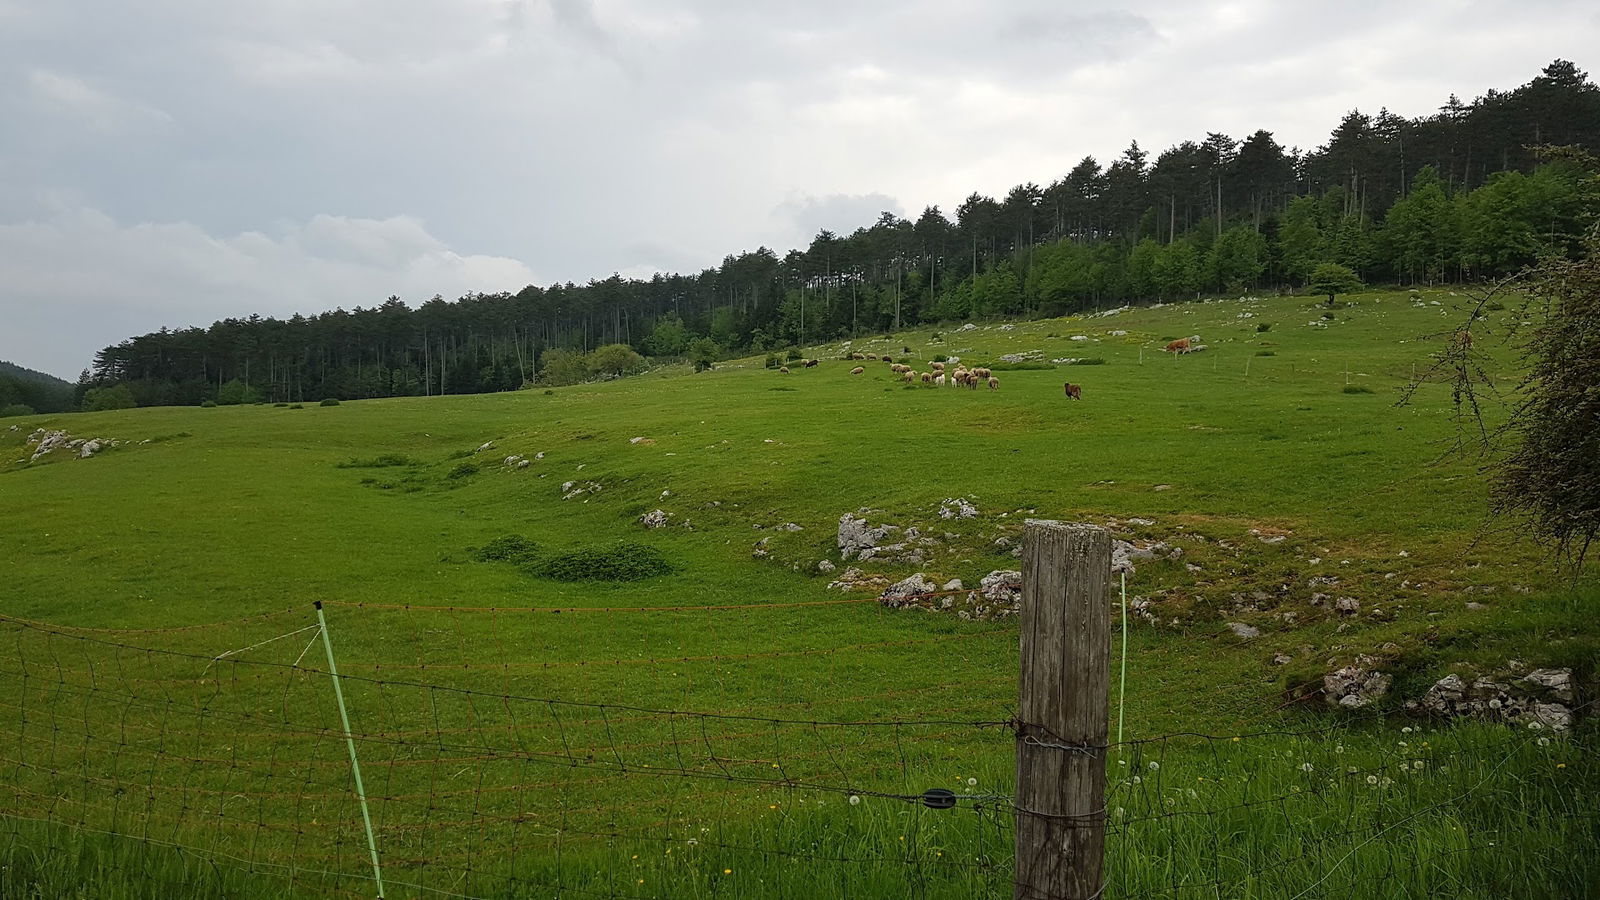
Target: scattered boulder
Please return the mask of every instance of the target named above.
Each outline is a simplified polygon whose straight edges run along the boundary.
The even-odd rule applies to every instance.
[[[847,513],[840,516],[836,540],[842,559],[847,560],[853,558],[868,559],[890,533],[899,529],[892,525],[881,525],[870,528],[865,517],[857,517]]]
[[[1522,676],[1479,676],[1469,682],[1459,674],[1451,673],[1438,680],[1419,699],[1405,704],[1414,711],[1450,718],[1465,717],[1520,724],[1560,731],[1570,728],[1573,720],[1572,702],[1574,697],[1570,669],[1539,669]]]
[[[1141,546],[1132,542],[1117,539],[1113,541],[1111,558],[1112,572],[1132,574],[1136,571],[1133,560],[1179,559],[1183,553],[1182,548],[1160,541]]]
[[[940,502],[939,519],[966,518],[974,518],[978,516],[978,509],[964,498],[951,498]]]
[[[1571,669],[1539,669],[1525,675],[1521,680],[1525,685],[1545,691],[1557,699],[1570,704],[1574,699]]]
[[[570,500],[588,494],[598,493],[602,488],[600,484],[590,481],[586,482],[568,481],[561,486],[563,500]]]
[[[790,522],[775,527],[775,530],[778,530],[792,532],[804,531],[803,526]]]
[[[1253,639],[1260,636],[1260,630],[1257,628],[1244,623],[1236,622],[1228,623],[1228,628],[1237,636],[1246,640]]]
[[[939,590],[938,585],[919,572],[885,589],[879,596],[879,602],[892,608],[899,608],[904,606],[917,605],[916,601],[923,595],[932,594]]]
[[[818,561],[816,568],[817,572],[821,574],[832,574],[836,569],[835,564],[826,559]]]
[[[667,525],[669,517],[667,513],[660,509],[655,509],[641,516],[639,520],[640,524],[649,529],[659,528]]]
[[[753,558],[761,559],[766,558],[770,555],[769,546],[769,538],[762,538],[755,543],[752,553]]]
[[[889,584],[889,579],[882,575],[867,573],[856,567],[849,567],[841,574],[839,578],[828,585],[829,590],[853,591],[860,590],[867,590],[878,591]]]
[[[1369,705],[1386,694],[1393,680],[1390,675],[1356,665],[1349,665],[1323,676],[1323,692],[1326,703],[1351,709],[1361,708]]]

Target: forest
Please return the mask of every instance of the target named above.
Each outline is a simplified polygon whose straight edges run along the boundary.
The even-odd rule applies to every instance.
[[[76,400],[73,385],[50,375],[0,360],[0,417],[67,411],[73,408]]]
[[[1217,132],[1151,154],[1134,142],[1109,164],[1087,156],[1047,185],[1025,182],[998,198],[972,194],[950,213],[929,205],[913,221],[887,211],[846,236],[821,230],[806,248],[779,254],[765,247],[735,254],[697,274],[658,274],[649,280],[610,278],[423,302],[414,309],[395,296],[371,306],[280,319],[255,316],[136,336],[99,352],[71,399],[80,408],[341,399],[498,391],[619,374],[616,365],[583,364],[601,347],[609,360],[628,348],[651,357],[715,358],[921,324],[1005,316],[1050,316],[1132,303],[1171,302],[1210,293],[1278,292],[1305,288],[1317,266],[1337,263],[1368,284],[1476,283],[1514,273],[1546,254],[1574,254],[1600,209],[1594,152],[1600,149],[1600,89],[1570,61],[1556,60],[1525,85],[1465,102],[1452,95],[1434,114],[1416,118],[1349,111],[1321,146],[1305,152],[1281,146],[1267,129],[1237,139]]]

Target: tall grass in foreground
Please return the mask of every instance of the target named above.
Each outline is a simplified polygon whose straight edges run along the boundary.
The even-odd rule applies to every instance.
[[[1600,777],[1589,732],[1572,737],[1477,725],[1448,728],[1380,727],[1314,735],[1199,739],[1178,737],[1116,749],[1108,762],[1106,897],[1256,898],[1579,897],[1600,881]],[[707,804],[702,825],[655,829],[619,815],[608,832],[551,836],[542,825],[537,843],[507,831],[461,865],[389,858],[386,897],[464,896],[489,898],[584,897],[714,898],[843,896],[960,898],[1010,896],[1013,815],[1007,802],[989,797],[1011,793],[1009,760],[997,757],[987,771],[973,771],[956,809],[937,810],[899,800],[776,789],[746,810]],[[375,895],[357,864],[335,876],[305,869],[250,869],[249,861],[52,824],[6,818],[0,832],[0,895],[9,898],[285,898]]]

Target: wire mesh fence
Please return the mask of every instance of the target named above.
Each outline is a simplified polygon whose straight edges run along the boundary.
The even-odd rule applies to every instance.
[[[1005,896],[1011,894],[1017,817],[1035,814],[1015,803],[1016,629],[978,622],[902,639],[754,649],[742,630],[728,647],[631,646],[600,659],[569,638],[620,616],[667,616],[664,634],[688,621],[709,622],[711,645],[733,616],[753,617],[756,634],[779,603],[703,608],[390,608],[329,604],[327,629],[308,606],[206,627],[130,630],[72,628],[1,616],[0,795],[6,828],[0,893],[23,896],[29,885],[122,883],[125,896],[581,897],[778,896]],[[1103,807],[1081,824],[1106,831],[1104,896],[1415,896],[1452,884],[1465,896],[1537,895],[1534,868],[1555,896],[1577,896],[1597,873],[1594,753],[1583,740],[1528,729],[1394,725],[1372,711],[1328,721],[1219,734],[1144,735],[1087,749],[1105,756],[1110,777]],[[964,654],[980,677],[948,668],[949,680],[871,679],[850,674],[894,671],[929,653]],[[696,704],[663,704],[675,677],[717,685]],[[832,678],[802,687],[782,681],[813,660],[803,679]],[[355,790],[349,746],[359,759],[365,792]],[[336,680],[323,647],[337,650]]]

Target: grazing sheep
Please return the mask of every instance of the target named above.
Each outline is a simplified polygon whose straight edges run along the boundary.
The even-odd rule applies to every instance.
[[[904,374],[911,371],[911,367],[899,363],[891,365],[891,371],[897,374]]]
[[[917,373],[908,369],[901,373],[901,377],[904,382],[909,383],[913,382],[916,378]]]
[[[853,361],[865,360],[866,356],[860,353],[851,353],[848,358]]]
[[[933,377],[931,373],[921,373],[919,377],[923,385],[927,386],[933,384]]]
[[[998,390],[1000,382],[997,377],[990,376],[987,380],[987,383],[990,390]]]
[[[850,373],[852,375],[858,375],[863,374],[865,370],[864,367],[858,366],[852,369]]]
[[[930,364],[932,370],[939,372],[944,372],[946,363],[942,362],[936,361]]]
[[[992,375],[992,371],[990,369],[982,367],[976,367],[970,370],[972,375],[979,379],[987,379]]]
[[[881,361],[887,363],[893,363],[893,358],[889,355],[881,355]]]
[[[941,372],[933,378],[933,383],[937,386],[941,387],[945,386],[947,379],[944,373]]]
[[[784,366],[779,369],[780,373],[785,375],[790,374],[790,369],[786,366]]]

